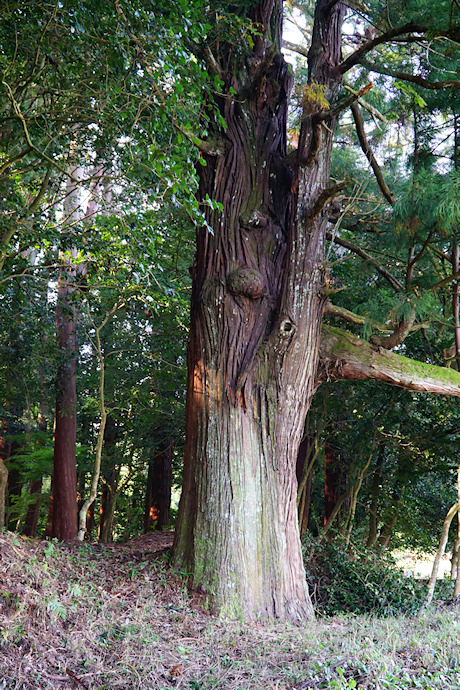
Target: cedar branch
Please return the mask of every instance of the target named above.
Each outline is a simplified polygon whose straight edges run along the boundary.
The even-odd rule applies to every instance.
[[[372,379],[413,391],[443,395],[460,398],[460,373],[452,369],[423,363],[374,346],[347,331],[323,325],[320,346],[320,365],[318,371],[318,384],[328,379],[349,379],[353,380]]]

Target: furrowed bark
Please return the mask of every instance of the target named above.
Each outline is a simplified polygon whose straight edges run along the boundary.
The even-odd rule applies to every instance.
[[[251,19],[263,28],[244,64],[233,64],[228,72],[225,47],[219,52],[224,91],[231,88],[238,94],[219,97],[218,106],[228,128],[209,132],[211,138],[222,138],[226,144],[223,154],[205,157],[207,166],[200,170],[200,197],[209,196],[223,205],[223,214],[209,208],[206,219],[215,234],[199,229],[193,279],[188,365],[187,425],[183,488],[173,553],[173,563],[191,573],[191,585],[211,594],[217,611],[222,614],[254,619],[277,618],[296,621],[313,616],[301,554],[296,501],[296,460],[306,413],[315,389],[320,326],[324,299],[321,294],[327,207],[319,202],[328,186],[333,121],[326,129],[307,112],[302,129],[302,146],[293,176],[285,163],[287,99],[291,83],[290,72],[280,53],[282,2],[263,0],[251,11]],[[331,68],[339,63],[343,6],[319,0],[310,54],[310,79],[324,85],[329,102],[334,102],[338,83],[331,75]]]

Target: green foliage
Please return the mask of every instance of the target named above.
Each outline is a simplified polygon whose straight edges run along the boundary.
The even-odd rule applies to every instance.
[[[397,568],[391,554],[382,549],[361,551],[353,547],[348,547],[338,538],[331,542],[323,542],[319,544],[308,537],[304,543],[305,563],[309,585],[314,599],[316,608],[319,613],[329,616],[341,613],[368,614],[379,616],[391,616],[401,614],[413,614],[419,611],[426,597],[427,586],[426,581],[405,577],[402,571]],[[440,581],[437,591],[438,596],[452,597],[453,585],[451,581]]]

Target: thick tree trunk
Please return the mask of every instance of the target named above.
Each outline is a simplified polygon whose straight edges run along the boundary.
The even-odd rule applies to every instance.
[[[332,133],[315,120],[314,110],[305,112],[298,155],[293,175],[283,162],[290,74],[280,51],[281,1],[262,0],[250,13],[263,34],[256,37],[253,53],[226,72],[230,53],[221,47],[223,90],[228,93],[217,101],[228,128],[214,133],[224,140],[216,157],[208,155],[201,174],[200,195],[221,203],[224,211],[209,209],[206,219],[214,234],[202,227],[197,234],[197,254],[194,268],[188,360],[188,392],[184,480],[173,556],[175,564],[190,572],[193,585],[212,595],[217,610],[222,614],[252,618],[304,619],[313,616],[302,559],[297,518],[296,458],[304,426],[305,415],[314,392],[323,301],[321,296],[327,192]],[[310,79],[325,85],[326,98],[334,97],[335,83],[330,73],[340,56],[340,32],[344,9],[341,4],[319,0],[310,57]]]
[[[170,524],[170,515],[172,472],[173,442],[172,438],[167,437],[149,465],[146,492],[146,496],[144,520],[144,533],[149,532],[152,526],[155,522],[155,529],[160,531]]]

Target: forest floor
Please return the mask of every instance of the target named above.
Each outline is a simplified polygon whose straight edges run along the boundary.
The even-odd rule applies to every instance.
[[[153,690],[315,690],[321,688],[357,689],[418,688],[425,690],[460,690],[460,606],[436,606],[419,616],[377,619],[358,615],[318,619],[298,627],[278,624],[262,625],[231,622],[211,616],[201,599],[187,592],[185,576],[168,568],[164,550],[172,542],[172,533],[144,536],[122,545],[60,544],[27,539],[11,533],[0,533],[0,689],[66,688],[70,690],[114,688]]]

